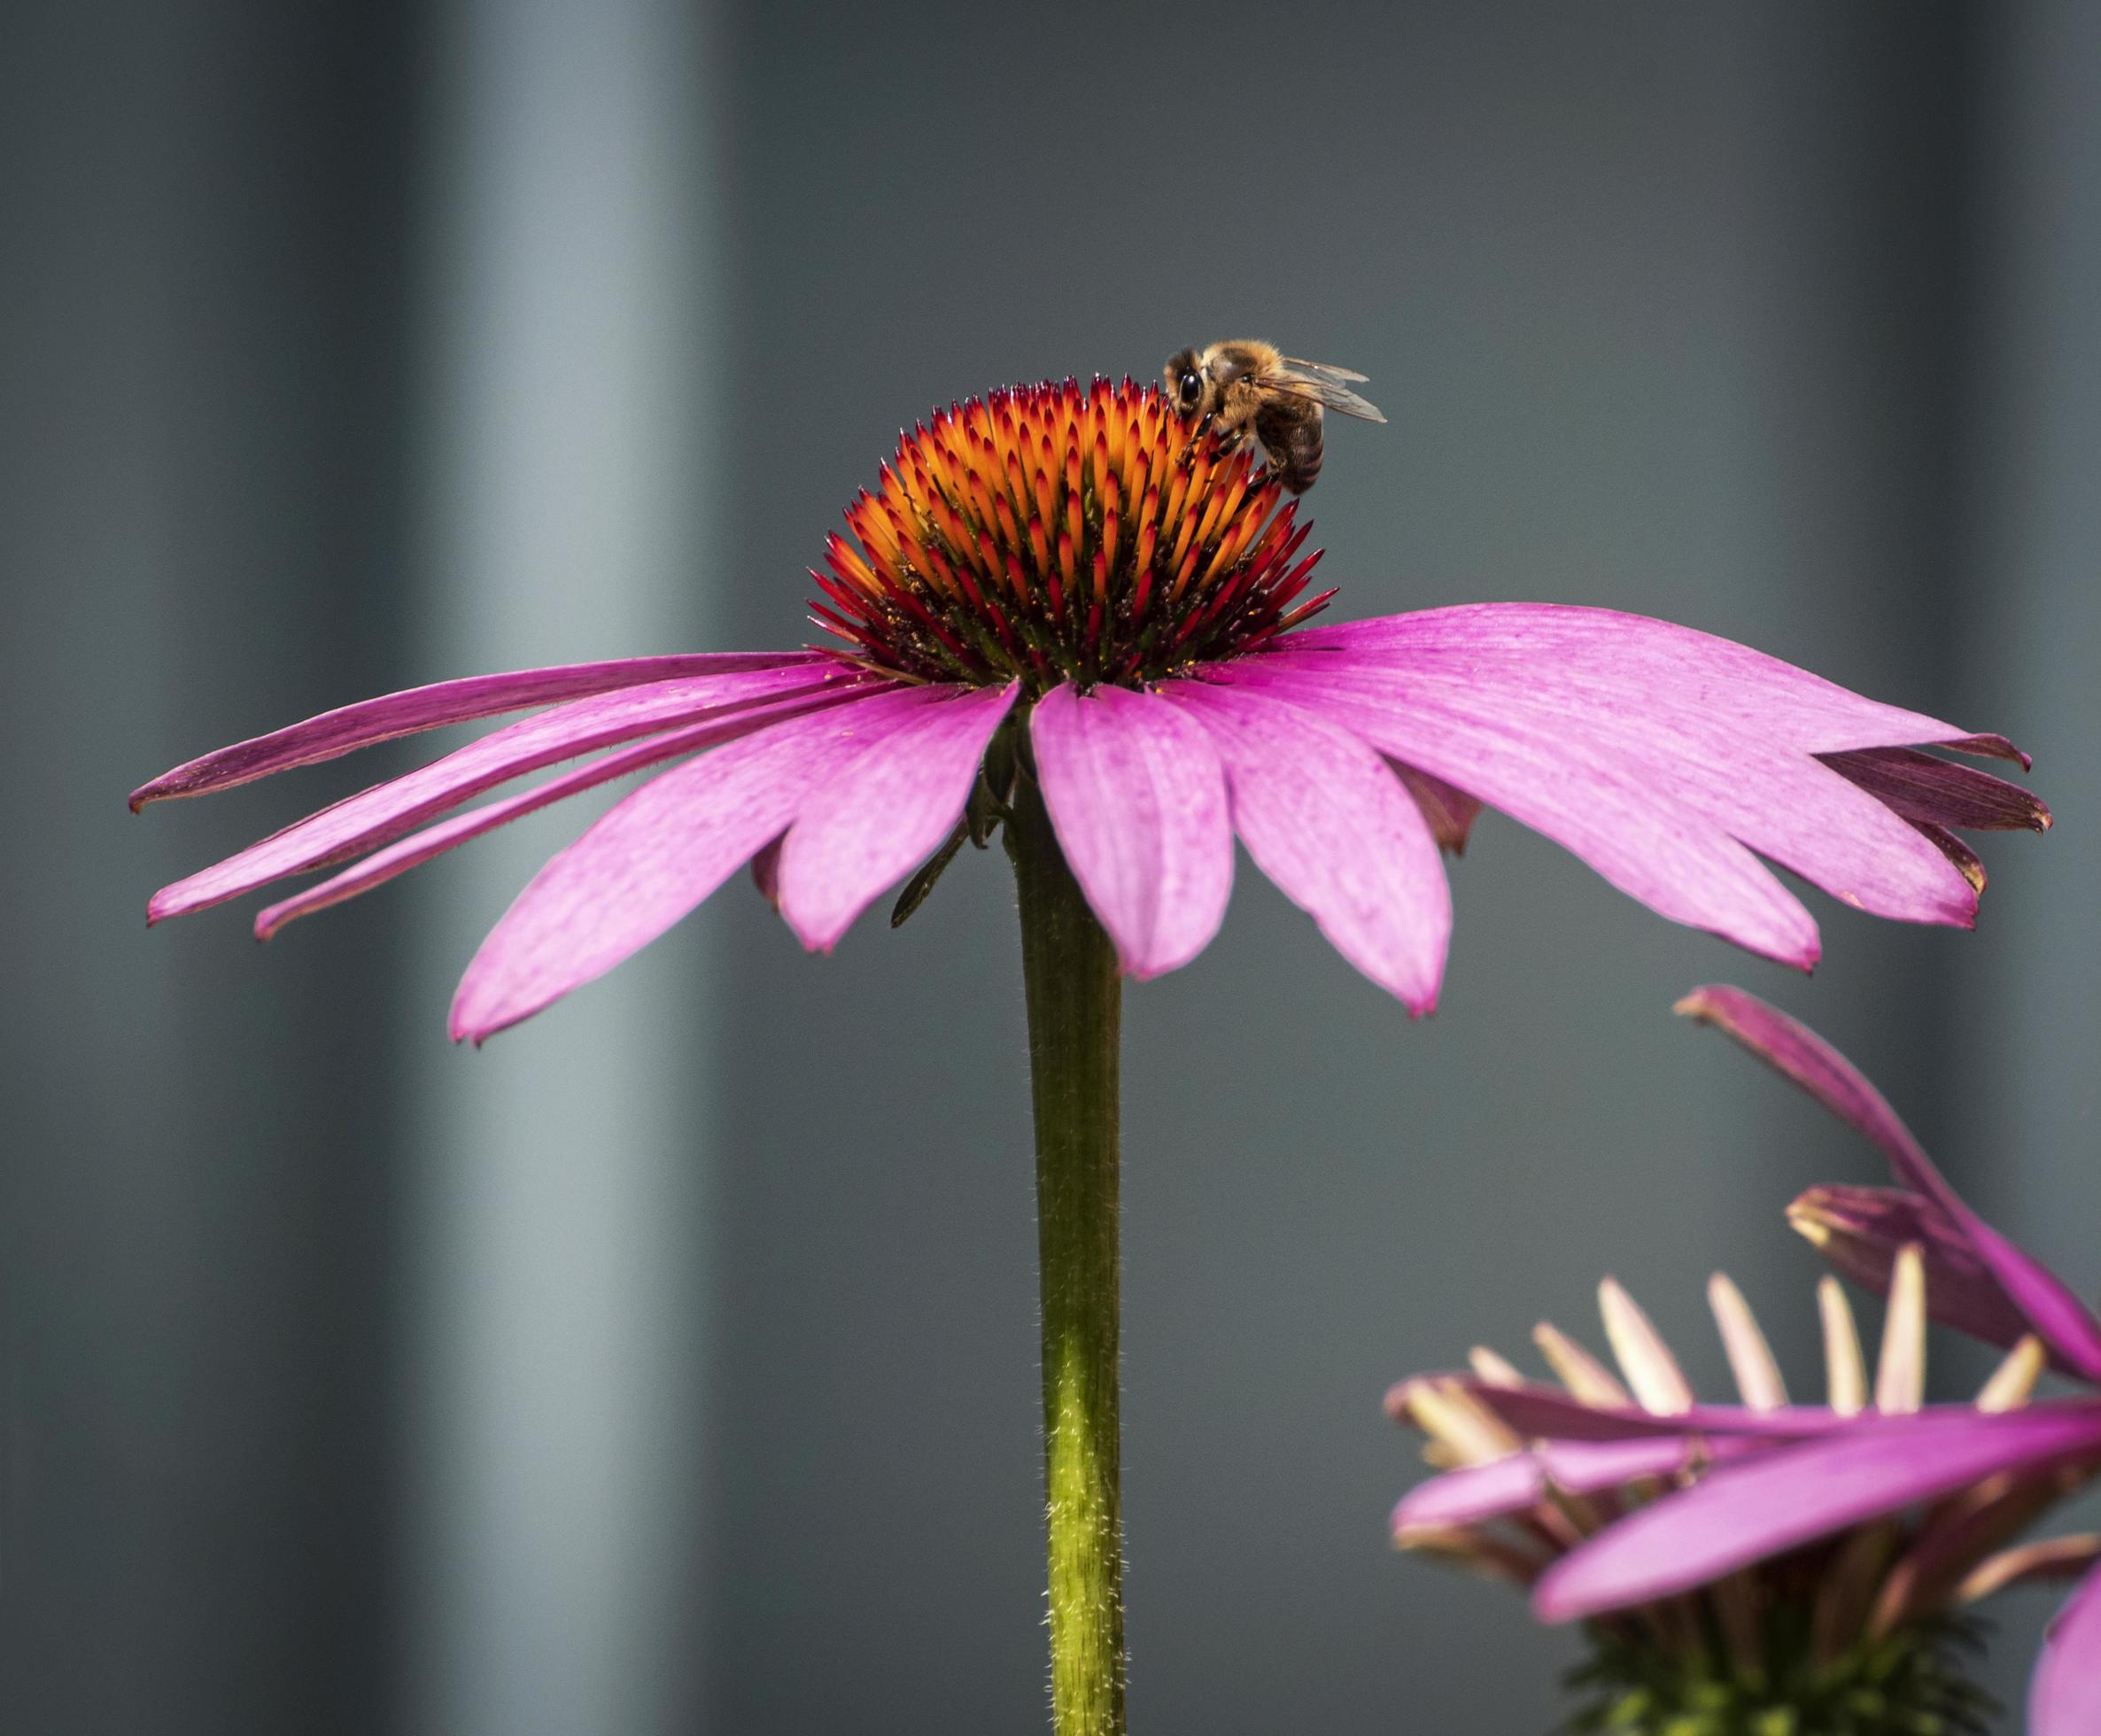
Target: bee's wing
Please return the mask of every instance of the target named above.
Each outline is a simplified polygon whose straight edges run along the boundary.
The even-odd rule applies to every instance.
[[[1362,382],[1365,376],[1297,361],[1287,358],[1285,367],[1272,373],[1265,382],[1268,388],[1314,399],[1329,409],[1360,419],[1383,423],[1387,420],[1376,407],[1341,383],[1345,379]]]
[[[1297,358],[1283,357],[1279,359],[1288,367],[1305,375],[1344,383],[1362,384],[1367,382],[1368,376],[1353,371],[1325,364],[1317,363]]]

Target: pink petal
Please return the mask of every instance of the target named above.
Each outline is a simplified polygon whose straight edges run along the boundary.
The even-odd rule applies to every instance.
[[[678,678],[725,674],[826,662],[814,652],[676,655],[562,666],[450,680],[358,702],[221,749],[177,767],[136,791],[129,800],[134,811],[156,800],[198,795],[234,787],[290,768],[322,762],[399,736],[575,697]]]
[[[1718,827],[1678,805],[1660,801],[1644,771],[1477,701],[1412,709],[1396,703],[1390,679],[1341,667],[1315,674],[1305,660],[1280,655],[1215,667],[1213,679],[1289,696],[1380,748],[1468,791],[1569,849],[1618,888],[1666,917],[1724,936],[1754,951],[1806,969],[1818,957],[1817,928],[1807,911],[1752,855]]]
[[[864,684],[865,677],[834,667],[822,671],[805,666],[657,682],[578,700],[504,727],[417,771],[361,792],[157,893],[148,904],[148,924],[209,908],[285,876],[332,864],[390,840],[492,787],[543,766],[671,726],[694,723],[785,698],[800,697]]]
[[[1466,1466],[1438,1475],[1411,1490],[1394,1508],[1390,1526],[1396,1538],[1405,1538],[1408,1533],[1475,1524],[1530,1509],[1546,1492],[1546,1477],[1539,1458],[1531,1452],[1520,1452],[1482,1464]],[[1643,1448],[1676,1453],[1677,1442],[1643,1442]]]
[[[1818,756],[1823,762],[1873,795],[1902,817],[1917,824],[1973,830],[2048,830],[2053,821],[2047,807],[2027,789],[1973,768],[1961,766],[1909,748],[1894,747]]]
[[[1700,1484],[1624,1518],[1548,1569],[1535,1592],[1535,1609],[1543,1620],[1562,1621],[1686,1591],[1758,1560],[1871,1518],[1943,1495],[1989,1475],[2101,1453],[2101,1404],[2076,1401],[1990,1414],[1962,1407],[1854,1423],[1840,1434],[1720,1470]]]
[[[1519,1435],[1535,1439],[1617,1441],[1661,1437],[1740,1436],[1797,1441],[1845,1428],[1849,1422],[1825,1407],[1797,1406],[1764,1411],[1733,1406],[1696,1406],[1682,1413],[1664,1416],[1634,1407],[1615,1407],[1584,1403],[1560,1388],[1530,1382],[1514,1385],[1485,1383],[1470,1375],[1435,1375],[1420,1378],[1454,1383],[1472,1399]],[[1401,1383],[1388,1392],[1385,1407],[1397,1419],[1405,1414],[1406,1396],[1413,1382]]]
[[[1924,1196],[1946,1214],[2048,1346],[2069,1366],[2089,1379],[2101,1381],[2101,1321],[2056,1275],[1989,1227],[1960,1199],[1880,1093],[1843,1056],[1807,1027],[1739,988],[1712,984],[1695,990],[1678,1004],[1678,1010],[1715,1025],[1867,1136],[1885,1154],[1899,1183]]]
[[[1695,1464],[1771,1448],[1753,1439],[1720,1438],[1711,1440],[1680,1434],[1609,1442],[1548,1441],[1531,1450],[1487,1463],[1446,1472],[1419,1485],[1399,1503],[1392,1518],[1394,1532],[1475,1524],[1521,1512],[1536,1504],[1550,1486],[1570,1494],[1587,1495],[1651,1476],[1668,1476]]]
[[[2089,1574],[2050,1625],[2031,1684],[2028,1709],[2029,1736],[2091,1736],[2101,1728],[2101,1570]]]
[[[1989,882],[1981,858],[1954,833],[1939,825],[1911,820],[1911,825],[1943,855],[1978,894],[1981,895]]]
[[[922,690],[887,691],[823,714],[796,717],[665,771],[624,798],[543,867],[483,942],[456,991],[451,1015],[452,1035],[478,1041],[527,1017],[608,971],[675,924],[793,821],[802,802],[836,767],[917,712]]]
[[[1530,663],[1481,662],[1456,669],[1446,659],[1416,670],[1386,658],[1373,663],[1330,651],[1279,654],[1250,662],[1341,682],[1350,698],[1395,714],[1386,729],[1399,741],[1488,723],[1519,731],[1571,763],[1579,755],[1631,778],[1658,807],[1677,806],[1868,912],[1902,919],[1968,926],[1974,919],[1976,890],[1935,847],[1872,795],[1784,740],[1788,723],[1779,704],[1748,716],[1710,686],[1655,685],[1537,659]],[[1483,795],[1463,773],[1423,759],[1422,748],[1379,744]]]
[[[288,923],[354,897],[500,825],[585,790],[672,758],[730,741],[809,712],[827,709],[882,690],[874,686],[848,688],[748,709],[658,734],[555,778],[534,788],[425,828],[362,859],[335,876],[260,911],[254,923],[257,939],[268,941]],[[754,857],[755,869],[774,847],[769,846]]]
[[[1671,1441],[1634,1440],[1616,1442],[1545,1441],[1536,1450],[1553,1487],[1576,1494],[1586,1494],[1619,1487],[1638,1479],[1775,1449],[1766,1441],[1744,1436],[1691,1437]]]
[[[1588,691],[1601,707],[1629,706],[1636,716],[1647,716],[1657,705],[1684,705],[1740,732],[1814,754],[1906,744],[1943,744],[1988,752],[2013,751],[2002,739],[1971,737],[1938,718],[1876,702],[1786,663],[1733,641],[1667,622],[1601,608],[1529,603],[1492,603],[1453,607],[1306,629],[1290,637],[1291,646],[1345,647],[1412,670],[1443,670],[1498,681],[1550,669],[1566,691]]]
[[[1436,840],[1419,810],[1377,755],[1340,729],[1265,694],[1191,680],[1165,683],[1161,695],[1184,708],[1208,732],[1227,772],[1234,826],[1259,866],[1291,900],[1314,916],[1322,933],[1351,963],[1420,1016],[1434,1009],[1450,934],[1451,901]]]
[[[1223,770],[1207,732],[1179,708],[1151,694],[1104,686],[1083,696],[1062,685],[1037,701],[1031,720],[1031,737],[1044,799],[1066,857],[1094,911],[1116,944],[1123,970],[1142,980],[1182,966],[1201,951],[1218,930],[1229,900],[1233,870],[1232,837]]]
[[[782,915],[809,949],[828,951],[875,895],[918,866],[952,830],[966,802],[988,745],[1018,695],[1018,682],[996,689],[921,688],[896,695],[897,716],[853,758],[835,764],[826,781],[809,795],[783,842],[778,868],[777,903]]]

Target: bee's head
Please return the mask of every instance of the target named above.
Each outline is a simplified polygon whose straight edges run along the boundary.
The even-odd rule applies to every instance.
[[[1170,357],[1164,368],[1164,378],[1168,396],[1184,416],[1194,415],[1200,410],[1206,396],[1206,383],[1198,353],[1194,349],[1184,348]]]

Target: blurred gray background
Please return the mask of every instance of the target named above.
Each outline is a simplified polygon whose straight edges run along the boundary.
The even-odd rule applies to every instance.
[[[1878,925],[1813,894],[1826,961],[1810,983],[1652,918],[1547,845],[1492,815],[1454,872],[1459,922],[1443,1010],[1413,1027],[1244,863],[1225,932],[1195,966],[1128,996],[1126,1443],[1133,1722],[1148,1732],[1543,1731],[1570,1642],[1533,1628],[1515,1595],[1389,1553],[1384,1517],[1418,1467],[1378,1407],[1388,1382],[1554,1317],[1596,1338],[1591,1288],[1618,1274],[1716,1384],[1701,1285],[1717,1265],[1740,1277],[1809,1387],[1816,1264],[1779,1213],[1810,1182],[1877,1179],[1872,1157],[1668,1004],[1698,980],[1735,980],[1806,1015],[1869,1068],[1982,1206],[2093,1290],[2100,827],[2101,11],[2077,4],[1424,4],[1154,10],[466,0],[85,0],[0,22],[0,719],[10,742],[0,1011],[0,1724],[21,1732],[974,1732],[1043,1727],[1030,1176],[1012,897],[998,857],[966,859],[902,934],[865,920],[831,960],[810,958],[740,885],[640,960],[477,1055],[445,1043],[446,996],[483,930],[580,816],[563,810],[258,949],[232,910],[144,932],[150,889],[415,756],[392,751],[133,820],[124,793],[179,758],[355,697],[461,671],[679,647],[798,643],[803,568],[904,421],[973,389],[1071,372],[1149,373],[1177,345],[1250,331],[1367,372],[1391,426],[1338,428],[1314,508],[1345,616],[1486,597],[1585,601],[1673,616],[2031,747],[2057,832],[1987,844],[1994,880],[1978,935]],[[1998,1686],[2017,1696],[2047,1600],[2004,1604]],[[1945,1397],[1980,1367],[1949,1346]]]

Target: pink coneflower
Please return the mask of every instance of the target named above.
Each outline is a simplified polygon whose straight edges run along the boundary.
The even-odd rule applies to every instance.
[[[1903,1402],[1850,1415],[1775,1408],[1756,1416],[1757,1434],[1730,1415],[1687,1414],[1611,1449],[1705,1460],[1695,1484],[1609,1524],[1538,1575],[1534,1605],[1545,1619],[1597,1618],[1811,1562],[1824,1563],[1816,1594],[1858,1584],[1869,1591],[1867,1638],[1882,1640],[1903,1620],[1932,1619],[2019,1579],[2085,1577],[2053,1627],[2032,1679],[2027,1726],[2034,1736],[2086,1736],[2101,1728],[2101,1538],[2074,1535],[2014,1546],[2012,1540],[2054,1502],[2101,1472],[2101,1392],[2028,1405],[2009,1404],[2048,1363],[2101,1390],[2101,1321],[2056,1275],[1983,1223],[1956,1194],[1873,1086],[1815,1034],[1740,990],[1710,987],[1687,998],[1683,1010],[1717,1024],[1869,1136],[1890,1161],[1897,1190],[1812,1189],[1789,1213],[1845,1269],[1891,1296],[1891,1320],[1936,1317],[2014,1350],[1978,1407],[1919,1407],[1917,1376],[1903,1376]],[[1566,1432],[1536,1413],[1526,1421],[1477,1382],[1465,1393],[1534,1438]],[[1603,1432],[1632,1436],[1632,1419],[1615,1414]],[[1849,1560],[1850,1538],[1874,1538]]]
[[[1008,717],[1013,751],[995,760],[996,804],[1031,766],[1059,843],[1128,974],[1147,978],[1189,962],[1218,929],[1232,880],[1232,835],[1357,967],[1421,1013],[1435,1004],[1451,920],[1438,843],[1457,849],[1483,802],[1542,831],[1655,911],[1804,968],[1818,956],[1816,924],[1757,856],[1787,866],[1861,910],[1908,920],[1969,926],[1984,875],[1955,829],[2048,826],[2043,804],[2007,781],[1916,750],[1916,743],[2019,760],[2005,740],[1865,699],[1760,654],[1688,629],[1600,609],[1519,604],[1463,606],[1332,626],[1301,627],[1332,593],[1302,601],[1314,562],[1294,500],[1244,453],[1221,452],[1151,390],[1066,384],[998,391],[915,429],[846,515],[855,539],[830,539],[814,618],[839,641],[831,650],[670,655],[466,678],[362,702],[189,762],[139,789],[132,804],[204,794],[438,725],[552,705],[421,771],[358,794],[154,895],[150,921],[199,911],[296,873],[361,860],[259,914],[258,935],[360,893],[521,814],[624,774],[686,759],[644,785],[547,865],[486,939],[458,990],[452,1030],[477,1041],[545,1007],[653,940],[757,854],[777,845],[776,903],[805,945],[828,949],[864,908],[951,835]],[[604,756],[520,795],[441,819],[509,779],[602,750]]]
[[[367,890],[517,816],[632,771],[655,772],[546,864],[482,943],[454,996],[452,1034],[480,1041],[602,974],[674,924],[747,863],[804,944],[828,949],[875,897],[923,863],[899,910],[906,914],[958,845],[1003,829],[1019,885],[1037,1127],[1052,1519],[1054,1688],[1061,1732],[1121,1727],[1114,1411],[1117,979],[1174,970],[1208,943],[1229,901],[1235,839],[1353,965],[1419,1014],[1436,1003],[1452,917],[1439,846],[1457,850],[1484,802],[1551,836],[1655,911],[1806,969],[1818,952],[1815,922],[1758,858],[1766,856],[1865,911],[1967,926],[1984,874],[1955,829],[2047,825],[2043,805],[2013,784],[1919,750],[1919,744],[2027,763],[2007,741],[1869,701],[1736,644],[1611,611],[1519,604],[1462,607],[1317,628],[1306,525],[1275,476],[1177,415],[1157,390],[1097,382],[999,391],[913,429],[828,546],[813,609],[825,649],[647,658],[468,678],[359,703],[187,763],[135,793],[133,803],[209,792],[438,725],[547,706],[410,775],[367,789],[155,895],[150,920],[194,911],[315,868],[338,872],[259,914],[258,934]],[[476,809],[467,802],[527,773],[575,760],[550,781]]]
[[[1535,1329],[1534,1341],[1564,1391],[1552,1401],[1610,1433],[1635,1421],[1657,1433],[1605,1439],[1525,1433],[1506,1418],[1539,1399],[1515,1368],[1489,1350],[1476,1349],[1471,1376],[1417,1377],[1389,1394],[1389,1410],[1423,1431],[1425,1458],[1442,1472],[1403,1498],[1392,1517],[1397,1545],[1530,1588],[1546,1583],[1562,1560],[1666,1492],[1781,1449],[1787,1439],[1832,1430],[1843,1418],[1919,1411],[1925,1374],[1925,1264],[1916,1245],[1891,1251],[1892,1300],[1872,1376],[1843,1291],[1827,1277],[1818,1290],[1826,1337],[1825,1405],[1791,1407],[1779,1364],[1742,1293],[1722,1274],[1710,1279],[1708,1297],[1742,1405],[1703,1407],[1661,1333],[1615,1280],[1600,1286],[1600,1311],[1617,1371],[1549,1322]],[[2032,1568],[2027,1553],[2004,1549],[1992,1491],[1969,1491],[1964,1524],[1870,1524],[1841,1531],[1818,1544],[1602,1613],[1589,1624],[1590,1658],[1570,1679],[1591,1704],[1572,1727],[1646,1736],[1715,1736],[1772,1729],[1845,1736],[1891,1730],[1982,1730],[1971,1717],[1989,1703],[1967,1681],[1962,1655],[1968,1607]],[[2038,1342],[2023,1339],[1978,1396],[1977,1410],[1997,1413],[2024,1404],[2044,1362]]]

